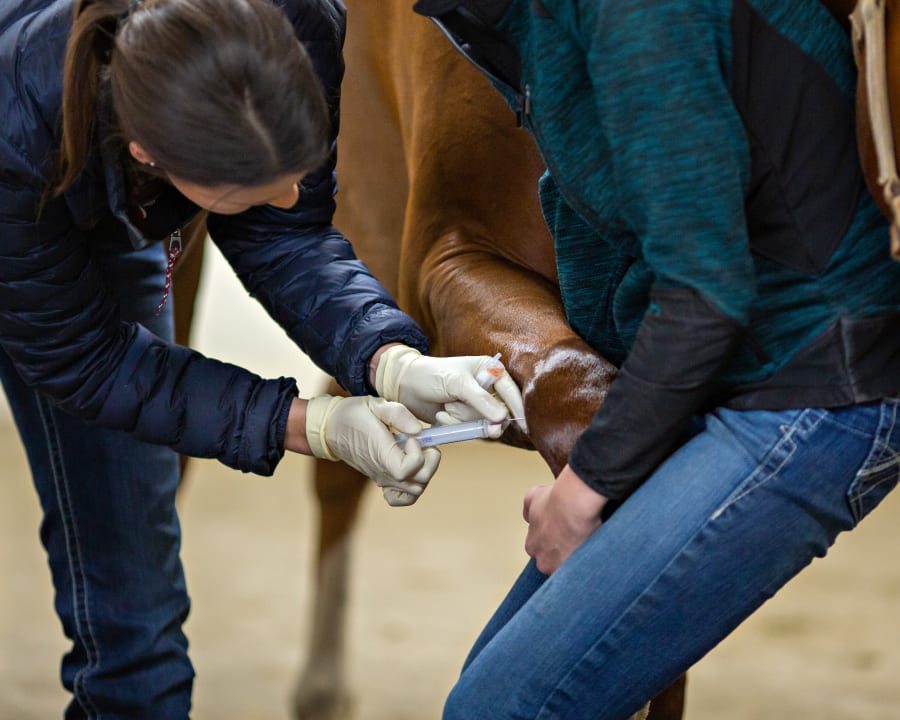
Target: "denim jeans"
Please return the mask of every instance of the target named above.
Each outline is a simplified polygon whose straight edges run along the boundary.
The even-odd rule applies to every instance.
[[[67,719],[83,718],[176,720],[188,717],[193,674],[182,627],[190,606],[179,555],[180,529],[175,509],[175,493],[179,479],[177,455],[171,449],[141,443],[124,433],[91,426],[59,410],[51,401],[24,385],[6,354],[0,351],[0,375],[26,452],[43,511],[40,536],[47,553],[55,591],[55,608],[72,646],[61,662],[62,683],[74,696],[65,713]],[[95,255],[125,319],[136,320],[166,339],[173,336],[171,307],[154,316],[162,294],[166,257],[161,243],[137,252],[109,240],[95,242]]]
[[[530,562],[476,642],[444,709],[444,720],[550,720],[624,720],[688,669],[817,556],[823,556],[841,531],[850,530],[895,487],[900,471],[900,428],[897,399],[836,410],[808,409],[776,412],[718,410],[697,421],[696,434],[674,454],[548,579]]]

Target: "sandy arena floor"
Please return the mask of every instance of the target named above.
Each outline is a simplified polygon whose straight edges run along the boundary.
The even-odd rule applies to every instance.
[[[481,442],[446,448],[441,470],[423,499],[411,509],[390,510],[374,491],[367,496],[356,538],[351,610],[349,673],[359,696],[356,720],[431,720],[439,717],[442,701],[472,640],[524,563],[521,497],[527,487],[550,479],[535,455]],[[184,560],[194,607],[187,628],[197,673],[194,717],[200,720],[288,720],[287,700],[309,630],[309,597],[315,513],[309,479],[311,461],[296,456],[285,460],[273,479],[242,476],[210,460],[196,463],[180,505],[184,531]],[[900,717],[900,493],[895,493],[854,534],[843,537],[825,560],[818,561],[690,672],[687,717],[691,720],[894,720]],[[7,579],[0,594],[0,720],[46,720],[60,717],[67,698],[58,686],[58,662],[66,646],[53,611],[49,575],[37,535],[38,505],[8,413],[0,402],[0,573]],[[208,354],[240,363],[265,375],[300,375],[306,392],[316,391],[322,380],[246,298],[215,257],[208,272],[197,346]]]

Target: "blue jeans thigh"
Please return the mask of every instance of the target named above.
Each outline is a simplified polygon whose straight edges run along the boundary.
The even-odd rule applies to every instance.
[[[676,453],[546,582],[529,567],[506,602],[506,609],[489,624],[444,708],[446,720],[468,717],[581,719],[624,719],[698,660],[814,557],[823,555],[839,533],[856,523],[847,492],[871,455],[873,435],[884,413],[874,406],[837,412],[809,410],[778,413],[721,411],[706,417],[704,429]]]

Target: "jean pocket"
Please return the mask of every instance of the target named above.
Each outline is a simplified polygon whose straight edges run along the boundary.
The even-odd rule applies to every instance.
[[[881,439],[876,438],[868,457],[856,475],[847,492],[848,499],[855,522],[858,523],[880,503],[897,484],[900,477],[900,453]]]

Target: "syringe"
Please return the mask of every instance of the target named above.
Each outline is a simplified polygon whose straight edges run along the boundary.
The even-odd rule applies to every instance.
[[[489,427],[501,424],[503,431],[513,419],[508,418],[501,421],[491,421],[483,419],[460,423],[444,425],[435,425],[425,429],[413,436],[423,448],[475,439],[486,439],[490,437]],[[475,379],[482,388],[488,391],[506,370],[500,361],[501,353],[497,353],[475,373]],[[397,432],[395,436],[400,444],[404,443],[411,436]]]
[[[394,434],[397,441],[402,444],[410,437],[414,437],[423,448],[475,439],[486,439],[490,437],[489,430],[490,426],[501,425],[504,430],[513,419],[508,418],[501,421],[490,421],[486,419],[447,425],[437,425],[426,428],[412,436],[400,433]]]

